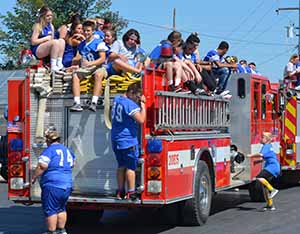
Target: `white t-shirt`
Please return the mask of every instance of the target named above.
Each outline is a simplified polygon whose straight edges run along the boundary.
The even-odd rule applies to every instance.
[[[284,77],[288,77],[290,72],[293,72],[297,70],[296,68],[296,64],[295,66],[292,62],[290,62],[285,66],[284,71],[283,77],[284,75]]]

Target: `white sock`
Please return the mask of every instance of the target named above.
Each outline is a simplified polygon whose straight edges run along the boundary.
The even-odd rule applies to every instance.
[[[181,82],[181,79],[175,79],[175,86],[179,86]]]
[[[171,79],[172,80],[168,80],[168,85],[172,85],[173,84],[173,80]]]
[[[76,104],[80,104],[80,97],[78,96],[74,96],[74,101]]]
[[[97,104],[98,98],[98,96],[93,96],[92,99],[92,103],[93,103]]]
[[[62,57],[58,57],[57,60],[57,65],[59,69],[63,68],[62,59]]]
[[[57,68],[57,59],[54,59],[52,57],[50,61],[51,65],[51,69]]]

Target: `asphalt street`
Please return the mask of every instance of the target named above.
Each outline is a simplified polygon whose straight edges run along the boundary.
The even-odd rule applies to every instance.
[[[148,234],[164,233],[169,234],[181,233],[186,234],[209,234],[257,234],[261,233],[266,234],[299,233],[300,227],[299,217],[300,211],[300,186],[281,189],[275,200],[275,204],[278,210],[271,212],[262,212],[260,208],[264,206],[264,203],[251,203],[247,190],[221,192],[214,197],[212,211],[208,221],[204,226],[198,227],[176,226],[175,221],[175,212],[171,210],[151,209],[144,210],[138,209],[127,211],[105,211],[104,216],[98,224],[89,222],[89,217],[87,216],[82,220],[77,220],[77,222],[68,226],[68,233],[73,234],[94,234],[98,233],[121,234],[131,233]],[[0,234],[39,234],[45,231],[43,218],[40,205],[26,207],[23,205],[19,205],[7,200],[7,184],[0,180]]]

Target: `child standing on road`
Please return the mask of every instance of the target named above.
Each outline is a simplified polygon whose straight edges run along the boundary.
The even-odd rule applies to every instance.
[[[262,209],[265,211],[272,211],[276,210],[276,209],[273,203],[273,197],[278,193],[278,189],[273,188],[273,186],[269,183],[280,175],[280,167],[279,162],[271,144],[272,140],[272,134],[269,132],[263,132],[261,142],[263,145],[262,149],[261,149],[260,153],[252,154],[253,155],[248,155],[248,157],[262,157],[262,158],[265,162],[263,170],[258,174],[256,178],[263,186],[264,194],[267,201],[267,205]]]

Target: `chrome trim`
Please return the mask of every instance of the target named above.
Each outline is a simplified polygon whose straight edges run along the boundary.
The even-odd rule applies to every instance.
[[[214,136],[214,134],[209,135],[209,134],[198,135],[200,134],[190,135],[188,136],[183,134],[181,135],[171,135],[173,136],[167,135],[159,135],[154,137],[157,139],[159,139],[168,141],[181,140],[206,139],[224,138],[228,138],[231,136],[228,134],[217,134],[217,132]],[[152,136],[146,134],[145,139],[148,139],[146,140],[153,138]]]
[[[239,186],[248,184],[252,182],[251,180],[246,180],[248,181],[242,181],[239,183],[235,183],[234,186],[228,186],[219,188],[215,188],[215,192],[225,191],[226,190],[238,187]]]
[[[141,184],[138,188],[137,186],[137,190],[139,193],[143,192],[145,188],[144,183],[145,183],[144,179],[145,173],[144,175],[145,171],[145,162],[144,158],[139,158],[138,161],[139,164],[141,164],[141,173],[140,184]]]
[[[165,205],[166,204],[164,200],[146,200],[142,201],[142,204],[146,204],[161,205]]]
[[[94,203],[111,204],[142,204],[142,201],[140,200],[132,201],[122,200],[118,200],[115,198],[100,198],[82,197],[79,198],[75,196],[70,196],[68,202],[77,202]]]
[[[7,198],[12,201],[24,201],[22,200],[27,201],[31,200],[30,199],[29,197],[16,197],[15,196]]]
[[[186,200],[193,198],[193,195],[186,195],[188,196],[180,197],[181,198],[168,199],[166,200],[166,204],[170,204],[181,201]]]

